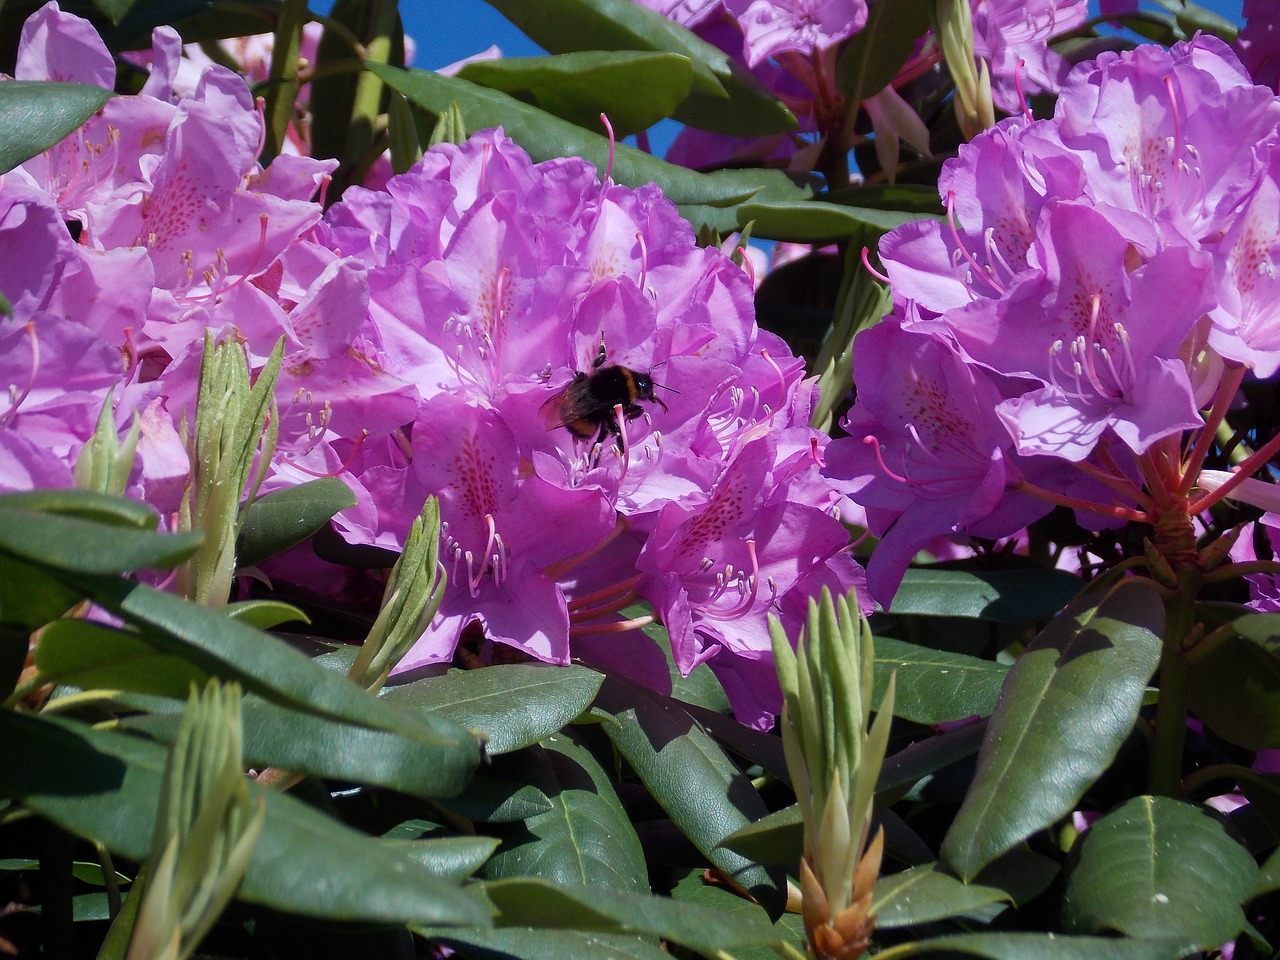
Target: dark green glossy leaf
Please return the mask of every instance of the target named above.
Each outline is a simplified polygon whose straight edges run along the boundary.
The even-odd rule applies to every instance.
[[[94,601],[129,622],[144,628],[150,641],[173,651],[180,650],[198,665],[221,678],[240,682],[247,690],[273,702],[304,712],[400,733],[427,745],[437,745],[461,762],[469,770],[474,762],[474,738],[466,731],[444,718],[398,710],[359,688],[344,677],[328,671],[277,638],[218,613],[141,584],[132,584],[108,577],[85,582]]]
[[[1175,15],[1183,36],[1189,38],[1200,32],[1217,36],[1229,44],[1235,40],[1240,28],[1231,19],[1190,0],[1156,0],[1168,10]]]
[[[680,122],[703,129],[736,136],[759,136],[792,130],[797,122],[785,106],[727,54],[661,15],[629,0],[488,0],[499,11],[548,52],[555,54],[579,50],[618,51],[624,50],[675,53],[688,58],[694,71],[691,94],[674,116]]]
[[[27,634],[41,626],[62,616],[82,599],[82,593],[63,583],[44,569],[0,552],[0,621],[14,626],[22,636],[23,652],[25,656]]]
[[[356,505],[356,498],[349,488],[338,479],[329,476],[275,491],[257,499],[244,510],[243,523],[237,539],[237,564],[241,567],[250,566],[283,552],[308,538],[323,526],[339,511]]]
[[[516,958],[520,960],[670,960],[671,954],[661,948],[656,941],[633,936],[579,932],[571,930],[546,930],[514,927],[494,930],[416,929],[423,937],[461,952],[465,956]]]
[[[1143,796],[1133,798],[1091,826],[1083,838],[1078,862],[1069,877],[1063,904],[1063,923],[1070,933],[1117,933],[1138,938],[1173,937],[1195,943],[1198,948],[1209,949],[1235,937],[1244,928],[1245,918],[1240,906],[1258,870],[1253,858],[1225,832],[1220,823],[1195,806],[1170,798]]]
[[[594,888],[638,892],[647,890],[645,859],[639,840],[607,776],[590,753],[563,735],[547,739],[532,755],[538,765],[535,782],[551,803],[551,809],[525,821],[524,830],[508,838],[486,866],[488,878],[537,877],[550,881]]]
[[[577,665],[563,667],[516,664],[491,666],[475,670],[453,670],[443,676],[385,688],[382,699],[407,710],[424,711],[446,718],[485,737],[488,752],[494,756],[540,742],[572,721],[590,706],[603,679],[599,673]]]
[[[725,837],[766,815],[767,809],[748,779],[739,771],[718,746],[675,702],[612,676],[601,689],[597,706],[615,721],[603,725],[606,733],[671,819],[710,861],[746,889],[770,912],[780,913],[784,902],[784,888],[781,874],[718,846]]]
[[[79,128],[113,96],[112,92],[90,84],[24,81],[8,81],[0,85],[0,173],[6,172],[28,159],[50,148]]]
[[[202,687],[209,674],[181,656],[161,651],[141,637],[89,621],[64,619],[49,624],[42,633],[35,657],[36,664],[46,682],[73,685],[88,689],[110,689],[154,694],[176,698],[185,698],[192,684]]]
[[[1233,633],[1207,655],[1193,663],[1188,680],[1188,703],[1195,714],[1217,734],[1250,750],[1280,747],[1280,614],[1251,614],[1232,621]]]
[[[1259,869],[1248,893],[1245,899],[1250,900],[1255,898],[1280,889],[1280,849],[1275,849]]]
[[[93,5],[114,24],[118,24],[129,11],[135,0],[93,0]]]
[[[135,527],[104,523],[75,516],[0,506],[0,551],[44,566],[77,574],[99,574],[170,568],[190,556],[203,538],[200,533],[160,533]]]
[[[780,810],[771,812],[764,817],[736,831],[721,841],[721,846],[759,863],[795,866],[803,852],[803,822],[799,805],[793,804]]]
[[[618,891],[556,885],[541,880],[520,879],[489,882],[484,885],[484,892],[499,912],[495,922],[500,926],[531,926],[658,936],[708,955],[772,942],[777,938],[763,911],[728,916],[718,911],[668,899]]]
[[[758,923],[761,912],[759,906],[744,898],[721,882],[709,882],[703,869],[692,869],[684,872],[669,894],[673,900],[713,909],[726,918],[741,916],[749,923]],[[804,953],[805,936],[802,916],[787,912],[774,923],[774,932],[778,940],[789,942]],[[755,947],[740,947],[732,952],[733,960],[779,960],[773,945]]]
[[[495,838],[472,836],[452,836],[423,839],[388,841],[388,846],[393,846],[437,876],[460,882],[469,878],[482,867],[499,845],[499,841]]]
[[[692,62],[685,56],[667,53],[609,52],[592,51],[545,57],[500,59],[469,63],[455,76],[515,96],[569,122],[593,131],[601,130],[600,114],[606,114],[618,138],[634,134],[671,115],[690,92],[693,76]],[[636,97],[637,90],[644,90],[644,97]]]
[[[123,497],[117,497],[71,488],[29,491],[0,495],[0,508],[17,508],[77,517],[106,524],[133,527],[145,530],[156,530],[159,517],[151,505]]]
[[[603,136],[589,132],[499,92],[428,71],[409,71],[372,64],[368,68],[413,102],[438,115],[455,103],[459,104],[468,131],[502,126],[507,135],[520,144],[535,161],[567,156],[582,156],[603,172],[609,159],[609,141]],[[634,148],[618,144],[612,171],[613,180],[636,187],[654,181],[675,204],[729,207],[753,197],[760,200],[797,200],[811,195],[811,188],[800,186],[779,170],[723,170],[705,174],[672,165]]]
[[[451,811],[469,820],[490,823],[518,823],[551,811],[554,805],[542,790],[519,775],[494,775],[483,767],[463,793],[447,800],[444,804]],[[524,757],[518,767],[521,774],[527,771],[526,761]],[[498,766],[505,771],[500,759]]]
[[[941,847],[941,859],[961,878],[972,879],[987,863],[1070,812],[1086,790],[1109,765],[1133,728],[1147,683],[1159,660],[1164,613],[1160,597],[1148,583],[1128,580],[1106,592],[1094,591],[1079,599],[1033,641],[1010,670],[1001,699],[988,724],[974,781]]]
[[[917,42],[932,26],[934,4],[928,0],[895,0],[870,5],[868,19],[863,29],[852,37],[841,52],[837,64],[837,87],[847,101],[857,103],[877,93],[892,81],[915,48]]]
[[[1063,935],[1051,933],[1006,933],[972,933],[943,937],[914,944],[917,950],[911,955],[924,957],[964,955],[997,960],[1182,960],[1193,948],[1185,942],[1167,938],[1145,940]]]
[[[923,219],[921,214],[839,204],[815,200],[801,200],[786,202],[748,202],[738,208],[739,226],[753,223],[752,236],[782,241],[822,245],[846,239],[869,227],[884,233],[904,223]]]
[[[945,218],[945,211],[935,186],[919,184],[862,183],[856,186],[830,191],[824,194],[824,200],[832,203],[874,209],[918,214],[918,218]]]
[[[913,785],[926,776],[977,753],[985,733],[986,723],[976,722],[965,726],[955,728],[919,741],[887,758],[883,764],[877,786],[877,792],[889,791],[905,786]]]
[[[1022,845],[1005,854],[982,870],[974,882],[999,889],[1008,894],[1017,907],[1024,906],[1044,892],[1062,871],[1058,860],[1034,852],[1027,845]]]
[[[681,703],[682,708],[710,735],[724,748],[751,764],[760,766],[769,774],[788,786],[791,782],[780,737],[748,727],[737,720],[733,716],[712,711],[696,705]]]
[[[261,630],[268,630],[283,623],[296,622],[307,624],[311,622],[305,613],[297,607],[291,604],[273,600],[251,600],[227,604],[222,610],[226,615],[241,622]]]
[[[360,834],[286,794],[250,787],[266,804],[266,821],[238,894],[240,899],[309,917],[401,923],[480,925],[487,921],[484,906],[384,842]],[[0,742],[6,743],[6,761],[0,765],[0,793],[11,796],[71,832],[103,843],[115,853],[139,861],[148,856],[166,755],[163,747],[132,735],[80,726],[64,720],[0,712]]]
[[[890,608],[891,613],[973,618],[1001,623],[1020,623],[1052,617],[1080,592],[1083,584],[1078,577],[1063,571],[1035,568],[995,571],[973,571],[930,568],[914,568],[908,570]]]
[[[872,911],[876,914],[876,929],[890,929],[938,920],[966,913],[988,905],[1011,901],[1010,895],[999,888],[972,883],[967,884],[947,873],[936,863],[926,863],[896,874],[880,877],[876,884]]]
[[[992,712],[1008,670],[1004,665],[959,654],[933,650],[889,637],[876,637],[875,642],[875,703],[883,697],[890,675],[897,674],[893,714],[923,724],[932,724],[955,721],[971,716],[986,716]]]
[[[409,795],[430,798],[454,796],[465,787],[481,758],[477,742],[464,740],[427,743],[389,731],[339,722],[326,718],[289,709],[250,696],[242,702],[243,752],[246,764],[259,769],[274,767],[321,777],[387,787]],[[176,733],[182,715],[166,714],[125,719],[124,727],[141,730],[167,743]]]

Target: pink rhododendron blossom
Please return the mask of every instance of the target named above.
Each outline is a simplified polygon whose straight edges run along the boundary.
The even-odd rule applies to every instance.
[[[826,438],[808,428],[812,389],[782,341],[754,327],[751,278],[718,250],[698,247],[690,228],[654,187],[632,189],[597,180],[590,166],[574,158],[535,164],[497,130],[431,150],[413,170],[388,181],[385,192],[351,188],[315,231],[319,243],[367,264],[371,355],[386,380],[411,385],[417,409],[404,418],[402,452],[349,459],[324,439],[310,448],[306,463],[346,463],[355,488],[393,488],[375,515],[364,508],[337,523],[352,542],[395,542],[428,492],[440,495],[450,587],[440,614],[399,669],[448,661],[469,632],[551,663],[586,657],[648,683],[666,683],[651,643],[619,613],[627,604],[648,599],[670,630],[679,668],[769,660],[766,612],[803,616],[790,592],[824,582],[843,592],[860,582],[861,570],[844,551],[848,537],[836,514],[840,498],[817,470]],[[616,365],[653,378],[656,400],[636,399],[637,412],[608,427],[615,413],[602,411],[581,439],[565,426],[558,403],[572,382]],[[762,726],[779,709],[775,693],[741,691],[740,716]],[[693,535],[683,525],[700,523],[716,535]],[[678,562],[667,554],[677,544],[689,554]],[[399,470],[411,474],[402,484],[390,481]]]
[[[1206,36],[1164,50],[1151,46],[1081,64],[1069,75],[1052,120],[1006,119],[961,149],[938,178],[948,220],[906,224],[885,236],[879,251],[893,285],[894,318],[858,336],[854,348],[859,396],[845,424],[852,437],[831,442],[827,469],[867,511],[869,527],[883,537],[870,566],[876,600],[886,604],[913,554],[937,536],[1003,537],[1015,532],[1021,503],[1070,506],[1086,527],[1148,517],[1151,502],[1140,486],[1164,481],[1158,463],[1183,461],[1178,445],[1185,433],[1205,428],[1201,411],[1212,405],[1219,417],[1246,368],[1270,377],[1280,365],[1273,322],[1277,187],[1276,153],[1280,100],[1251,81],[1226,45]],[[1207,471],[1200,488],[1207,497],[1248,494],[1236,476],[1215,485]],[[922,366],[927,357],[946,358],[946,367]],[[988,515],[1009,521],[997,530],[985,521]],[[876,388],[885,376],[902,381]]]
[[[987,61],[991,70],[993,99],[1000,108],[1011,114],[1021,113],[1025,94],[1058,91],[1068,72],[1070,64],[1059,54],[1049,49],[1048,41],[1083,24],[1088,16],[1087,3],[1082,0],[972,0],[975,54]]]

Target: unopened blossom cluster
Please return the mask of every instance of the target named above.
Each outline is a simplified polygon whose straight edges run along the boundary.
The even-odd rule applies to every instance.
[[[1078,65],[1066,80],[1052,119],[1010,118],[963,147],[938,181],[947,217],[899,227],[878,248],[893,290],[893,313],[854,341],[854,373],[859,397],[845,424],[851,436],[831,443],[827,470],[867,511],[870,528],[883,536],[869,564],[869,585],[878,602],[888,603],[914,554],[939,538],[1006,538],[1058,505],[1073,508],[1081,524],[1098,527],[1134,519],[1153,524],[1157,548],[1186,548],[1189,520],[1224,495],[1247,499],[1276,443],[1267,443],[1230,473],[1202,471],[1216,431],[1245,377],[1271,378],[1280,368],[1280,153],[1277,148],[1280,102],[1269,88],[1255,85],[1227,44],[1203,35],[1168,50],[1147,45]]]
[[[171,515],[189,474],[178,426],[192,411],[204,331],[241,342],[255,370],[282,336],[286,347],[277,388],[279,441],[263,493],[325,475],[341,478],[359,503],[335,519],[348,543],[397,549],[428,494],[440,497],[448,591],[439,614],[399,669],[446,662],[471,637],[553,664],[582,659],[661,688],[670,683],[666,658],[640,627],[655,618],[666,626],[680,671],[709,663],[744,721],[766,725],[780,707],[765,614],[795,626],[823,585],[842,595],[863,582],[838,513],[842,498],[820,471],[827,438],[808,426],[815,388],[782,340],[755,327],[751,277],[720,251],[697,246],[692,229],[655,187],[619,187],[579,158],[534,163],[499,130],[479,132],[462,145],[442,145],[377,191],[353,187],[325,215],[314,196],[334,164],[292,155],[257,164],[264,126],[241,77],[211,65],[187,96],[173,92],[181,55],[177,35],[163,27],[155,33],[151,76],[140,95],[115,97],[83,129],[0,182],[0,287],[14,306],[0,328],[0,375],[14,387],[0,423],[0,475],[6,488],[63,486],[110,390],[121,430],[137,415],[142,432],[129,492]],[[49,4],[27,21],[16,77],[114,84],[113,60],[89,24]],[[585,411],[591,429],[573,431],[563,390],[615,365],[655,383],[610,409]],[[343,579],[304,549],[273,561],[268,574],[322,588]]]
[[[785,162],[793,171],[820,168],[823,149],[844,154],[853,146],[855,116],[865,108],[875,132],[874,143],[886,169],[896,158],[898,140],[904,140],[922,154],[929,154],[929,133],[915,109],[898,90],[932,71],[942,58],[942,50],[932,35],[920,38],[913,53],[890,84],[879,90],[865,90],[862,103],[848,104],[837,80],[837,62],[846,42],[868,26],[869,9],[866,0],[827,0],[808,2],[789,0],[636,0],[686,27],[733,58],[789,107],[799,122],[796,131],[763,137],[736,137],[689,128],[682,130],[666,155],[668,160],[692,167],[747,161]],[[1085,0],[971,0],[963,14],[972,18],[972,55],[989,78],[989,93],[996,106],[1010,113],[1019,112],[1025,95],[1056,92],[1069,69],[1069,61],[1049,47],[1050,41],[1081,26],[1088,16]],[[955,68],[969,74],[975,65],[962,63]]]

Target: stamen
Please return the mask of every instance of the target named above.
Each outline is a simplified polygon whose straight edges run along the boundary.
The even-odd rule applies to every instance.
[[[989,266],[980,265],[969,251],[960,235],[955,221],[954,212],[955,191],[949,190],[947,195],[946,208],[946,216],[951,235],[958,251],[965,261],[969,263],[979,276],[989,284],[996,292],[998,296],[1005,296],[1006,288],[994,278],[993,273]]]
[[[610,181],[615,158],[616,141],[613,128],[606,114],[602,112],[600,115],[600,119],[606,130],[609,144],[608,159],[605,174],[602,180],[602,186],[607,186]]]
[[[637,232],[635,238],[639,247],[640,255],[640,274],[638,282],[639,289],[643,292],[646,291],[647,275],[647,246],[643,233]],[[656,299],[656,290],[654,294]]]
[[[0,426],[5,426],[10,421],[32,390],[40,367],[40,354],[38,337],[34,321],[28,321],[22,328],[26,334],[30,345],[32,358],[30,372],[26,383],[19,392],[16,384],[9,384],[8,391],[11,405],[0,415]]]
[[[810,437],[810,455],[816,465],[820,468],[824,468],[826,464],[821,452],[818,441],[816,437]]]
[[[1025,60],[1020,58],[1017,63],[1014,73],[1014,83],[1016,100],[1020,104],[1022,113],[1024,117],[1028,122],[1032,122],[1034,118],[1023,88],[1022,81],[1022,75],[1026,64]]]
[[[760,351],[760,355],[773,370],[777,377],[780,390],[780,395],[779,404],[785,403],[787,395],[787,383],[786,378],[778,365],[770,355],[767,349],[763,348]]]
[[[754,266],[750,258],[747,254],[747,249],[746,245],[738,245],[735,252],[740,256],[741,264],[743,269],[747,274],[753,289],[756,287],[756,276]]]
[[[890,278],[876,269],[871,263],[869,259],[869,251],[868,247],[864,246],[861,251],[861,262],[865,269],[878,281],[887,284],[891,283]]]
[[[881,445],[877,438],[873,435],[867,435],[863,440],[864,445],[873,446],[876,461],[881,470],[891,478],[901,483],[910,485],[911,481],[893,471],[883,459]]]
[[[335,477],[349,470],[359,453],[368,435],[368,431],[362,428],[356,436],[353,447],[349,455],[337,468],[329,472],[321,472],[315,471],[282,454],[278,454],[281,461],[307,475],[319,478]],[[306,452],[310,453],[314,446]]]

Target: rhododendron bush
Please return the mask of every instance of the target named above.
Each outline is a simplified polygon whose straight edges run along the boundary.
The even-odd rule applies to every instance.
[[[666,956],[1093,958],[1270,957],[1280,935],[1280,564],[1277,558],[1280,336],[1280,14],[1258,2],[1238,25],[1187,2],[1087,4],[1080,0],[490,0],[549,54],[508,60],[493,51],[433,72],[391,3],[97,3],[6,4],[0,14],[0,586],[2,953],[26,956]]]

